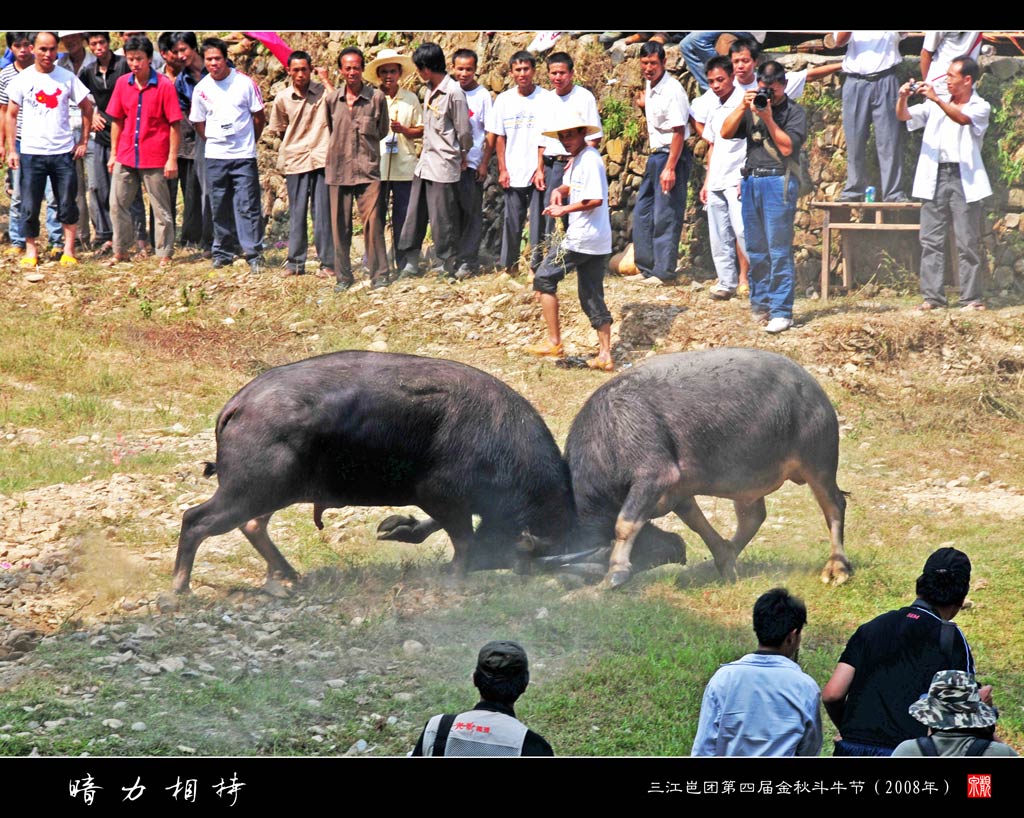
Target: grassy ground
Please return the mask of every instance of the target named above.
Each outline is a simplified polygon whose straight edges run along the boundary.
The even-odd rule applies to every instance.
[[[534,401],[561,443],[580,404],[607,376],[527,359],[518,346],[540,336],[540,316],[519,282],[489,276],[456,286],[430,281],[334,296],[320,280],[263,278],[194,261],[160,274],[152,266],[41,268],[44,280],[31,283],[9,262],[0,271],[5,310],[0,319],[0,491],[26,519],[0,523],[0,559],[33,542],[33,515],[63,515],[60,534],[46,546],[65,556],[70,570],[50,594],[66,603],[60,616],[37,616],[31,604],[1,608],[0,625],[35,626],[50,635],[18,663],[0,663],[0,754],[294,754],[343,753],[362,739],[372,754],[405,753],[430,714],[473,704],[469,674],[479,645],[491,638],[519,638],[530,651],[534,679],[517,712],[563,755],[688,754],[704,685],[718,664],[754,648],[749,609],[762,591],[783,584],[806,600],[810,615],[800,662],[820,684],[827,679],[848,636],[863,620],[912,600],[914,579],[932,549],[950,543],[970,553],[975,566],[970,606],[957,619],[975,648],[982,681],[995,685],[1003,738],[1024,749],[1024,579],[1019,546],[1022,538],[1024,309],[1004,302],[985,316],[915,316],[898,292],[798,304],[799,326],[779,339],[768,338],[747,321],[744,303],[711,304],[704,293],[685,286],[652,294],[618,280],[607,282],[619,364],[637,365],[648,354],[727,344],[777,349],[812,369],[843,418],[839,484],[850,492],[846,543],[857,572],[844,587],[825,587],[817,579],[829,547],[820,511],[806,488],[788,485],[768,499],[768,522],[740,559],[738,583],[721,584],[703,544],[672,517],[661,524],[686,536],[690,563],[648,572],[614,595],[556,578],[484,573],[452,585],[439,570],[450,550],[442,533],[419,546],[376,543],[372,534],[382,509],[330,511],[323,532],[314,528],[308,506],[276,515],[273,535],[306,579],[290,598],[260,594],[261,561],[238,533],[210,540],[199,549],[193,594],[174,611],[157,612],[169,579],[181,509],[209,497],[216,483],[201,477],[201,461],[214,455],[210,429],[218,409],[237,388],[268,366],[335,349],[377,347],[454,358],[494,373]],[[566,286],[564,306],[570,352],[590,354],[594,338]],[[723,532],[732,533],[731,503],[707,497],[701,506]],[[124,494],[115,516],[104,516],[116,492]]]

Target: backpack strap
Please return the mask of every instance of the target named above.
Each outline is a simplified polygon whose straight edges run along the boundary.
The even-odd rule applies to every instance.
[[[446,714],[441,717],[435,738],[432,751],[432,756],[444,756],[447,742],[450,731],[456,718],[456,714]]]
[[[943,656],[946,661],[947,667],[951,669],[955,668],[954,657],[954,647],[956,638],[959,634],[959,629],[955,624],[949,621],[943,621],[940,628],[939,643],[940,650]]]
[[[934,757],[938,756],[937,748],[931,736],[925,736],[923,737],[917,737],[916,742],[922,755],[923,756]]]
[[[965,756],[983,756],[989,745],[992,743],[991,740],[980,738],[975,738],[965,752]]]

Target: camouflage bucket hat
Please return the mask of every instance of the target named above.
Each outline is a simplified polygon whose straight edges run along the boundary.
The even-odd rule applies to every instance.
[[[910,704],[909,714],[927,727],[939,730],[962,728],[987,727],[996,724],[998,714],[995,708],[981,701],[977,683],[973,675],[965,671],[937,671],[930,685],[928,696]]]

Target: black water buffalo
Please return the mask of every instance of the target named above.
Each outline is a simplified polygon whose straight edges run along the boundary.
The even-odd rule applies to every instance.
[[[844,582],[851,570],[842,545],[846,499],[836,483],[839,438],[837,416],[824,391],[804,369],[782,355],[750,349],[718,349],[660,356],[607,382],[588,399],[571,426],[565,453],[571,474],[581,542],[613,543],[606,583],[615,588],[631,576],[631,552],[639,530],[650,520],[674,511],[709,547],[721,576],[734,579],[736,557],[759,529],[766,516],[764,498],[788,480],[809,485],[827,520],[832,552],[821,577],[825,581]],[[732,540],[725,540],[706,520],[694,499],[696,494],[732,498],[739,523]]]
[[[457,362],[397,354],[348,351],[320,356],[271,369],[247,384],[223,407],[216,422],[217,460],[207,473],[217,473],[220,485],[211,499],[184,512],[172,585],[177,592],[187,591],[197,547],[208,537],[239,528],[268,563],[268,577],[295,578],[295,572],[268,536],[267,525],[272,513],[295,503],[311,502],[318,526],[323,509],[351,505],[417,505],[433,518],[422,523],[411,518],[393,517],[381,524],[383,536],[420,542],[430,531],[444,528],[454,545],[453,571],[511,566],[524,530],[545,541],[562,542],[575,523],[567,467],[546,424],[528,401],[493,376]],[[476,531],[473,527],[473,514],[481,517]]]

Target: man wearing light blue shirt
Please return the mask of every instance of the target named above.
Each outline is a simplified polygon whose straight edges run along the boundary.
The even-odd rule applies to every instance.
[[[822,747],[822,728],[820,714],[820,691],[813,679],[801,670],[797,662],[802,632],[807,617],[805,604],[782,588],[775,588],[762,595],[754,605],[753,624],[758,640],[758,650],[720,668],[709,681],[703,696],[697,733],[692,750],[692,756],[816,756]]]

